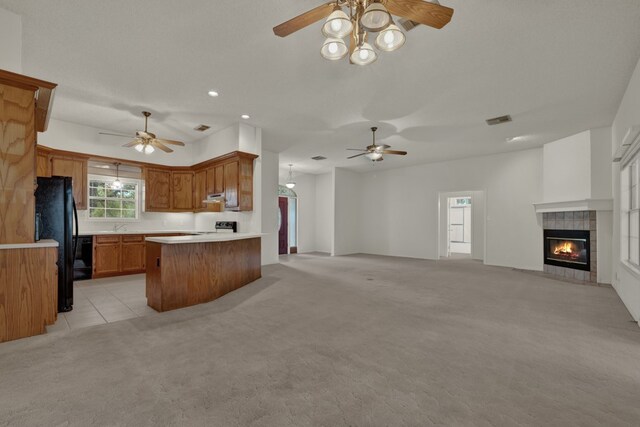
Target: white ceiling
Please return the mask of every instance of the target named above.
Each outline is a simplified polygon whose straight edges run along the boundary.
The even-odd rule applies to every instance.
[[[160,136],[194,142],[204,135],[191,130],[200,123],[212,126],[210,133],[237,122],[241,113],[251,114],[250,124],[263,128],[264,148],[280,153],[281,167],[293,162],[295,172],[321,173],[333,165],[362,171],[529,148],[585,129],[610,125],[640,53],[640,0],[440,0],[456,10],[451,23],[440,31],[422,26],[408,32],[406,45],[397,52],[382,55],[375,64],[365,67],[350,66],[345,60],[336,63],[323,60],[318,53],[322,39],[319,23],[283,39],[274,36],[271,27],[322,3],[318,0],[229,1],[191,0],[86,0],[80,1],[0,0],[0,6],[23,16],[23,72],[59,83],[53,114],[54,118],[129,134],[142,126],[141,110],[148,109],[154,113],[149,127]],[[386,156],[385,161],[375,165],[362,158],[347,160],[346,147],[360,148],[370,143],[369,126],[378,125],[379,141],[410,152],[406,157]],[[488,128],[484,119],[510,113],[515,122]],[[508,144],[504,138],[525,135],[525,141]],[[218,89],[222,96],[210,99],[206,93],[210,89]],[[317,154],[330,158],[322,163],[308,159]]]

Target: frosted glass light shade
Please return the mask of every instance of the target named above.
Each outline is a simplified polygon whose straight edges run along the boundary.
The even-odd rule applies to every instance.
[[[145,145],[144,148],[144,153],[146,154],[150,154],[154,152],[156,150],[150,145]]]
[[[143,152],[144,148],[144,145],[142,144],[137,144],[134,148],[139,152]]]
[[[350,58],[352,62],[358,65],[367,65],[373,63],[377,59],[377,55],[369,43],[364,43],[355,49]]]
[[[367,153],[366,156],[367,157],[372,160],[375,161],[376,161],[381,158],[383,154],[381,152],[375,151],[373,152]]]
[[[351,33],[353,26],[351,21],[344,11],[338,8],[329,15],[322,28],[322,32],[325,36],[325,37],[342,38]]]
[[[296,185],[294,181],[290,181],[286,183],[285,186],[290,189],[294,188],[295,186]]]
[[[338,38],[332,38],[330,37],[325,40],[321,49],[321,54],[325,59],[330,60],[338,60],[344,58],[348,52],[348,48],[342,39]]]
[[[112,189],[116,189],[117,190],[122,188],[122,183],[117,177],[116,180],[112,182],[111,187]]]
[[[390,24],[389,26],[379,33],[375,40],[375,44],[378,49],[388,52],[396,50],[403,46],[406,40],[404,33],[394,24]]]
[[[366,9],[362,16],[360,20],[360,24],[366,29],[370,31],[375,32],[379,31],[386,27],[391,21],[391,17],[388,12],[386,8],[380,3],[371,3]]]

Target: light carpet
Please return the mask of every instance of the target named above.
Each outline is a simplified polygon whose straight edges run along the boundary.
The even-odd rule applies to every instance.
[[[0,344],[0,425],[24,426],[73,425],[298,426],[553,425],[559,426],[640,425],[640,332],[612,288],[572,284],[507,268],[491,267],[469,260],[431,261],[361,255],[336,258],[313,254],[286,257],[281,264],[263,268],[263,278],[211,303],[156,315]]]

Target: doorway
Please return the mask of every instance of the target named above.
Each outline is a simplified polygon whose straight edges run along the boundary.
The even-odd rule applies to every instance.
[[[298,222],[297,213],[297,194],[292,190],[280,185],[279,188],[278,207],[278,221],[279,226],[278,239],[279,255],[293,254],[297,253],[297,226]]]
[[[448,237],[447,242],[448,248],[447,252],[449,257],[462,258],[471,257],[471,243],[472,235],[471,231],[472,215],[472,200],[470,196],[463,196],[461,197],[450,197],[447,199],[448,213]]]
[[[484,190],[444,192],[438,193],[438,230],[437,249],[439,258],[468,258],[485,261],[485,246],[486,242],[485,233],[487,217]]]

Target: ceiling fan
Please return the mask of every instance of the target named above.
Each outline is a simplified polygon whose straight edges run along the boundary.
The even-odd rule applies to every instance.
[[[340,60],[349,54],[349,60],[351,64],[366,65],[377,60],[377,54],[368,42],[369,33],[378,33],[374,43],[379,50],[385,52],[393,51],[401,47],[405,41],[405,35],[393,21],[392,15],[400,17],[399,24],[407,31],[421,24],[440,29],[450,22],[454,10],[439,4],[438,0],[334,0],[308,11],[273,28],[274,34],[281,37],[285,37],[322,19],[327,18],[322,27],[322,33],[327,37],[321,49],[321,55],[327,60]],[[345,44],[343,37],[350,36],[349,47]],[[342,8],[346,7],[348,14]]]
[[[157,138],[155,134],[148,131],[147,126],[148,119],[152,113],[145,111],[142,112],[145,118],[145,124],[144,131],[136,131],[136,133],[133,141],[123,145],[123,147],[135,147],[136,150],[145,154],[151,154],[157,148],[168,153],[174,152],[171,148],[167,147],[167,145],[185,146],[184,142]],[[98,134],[132,138],[132,136],[126,135],[102,132]]]
[[[398,155],[405,155],[408,153],[405,151],[393,150],[389,150],[390,146],[385,144],[381,145],[377,145],[375,141],[375,132],[377,131],[377,127],[372,127],[371,130],[373,134],[373,143],[364,149],[357,149],[347,148],[347,150],[354,151],[362,151],[362,153],[358,154],[348,157],[350,159],[361,156],[365,155],[370,159],[375,162],[382,161],[384,160],[383,155],[385,154]]]

